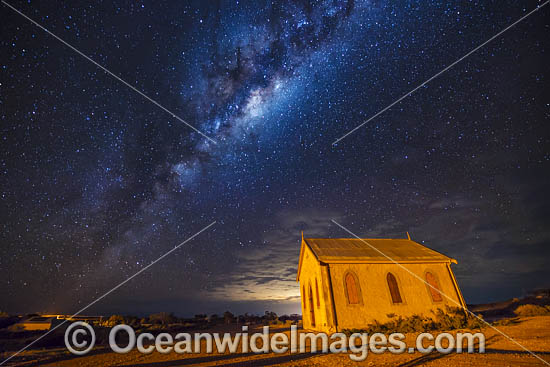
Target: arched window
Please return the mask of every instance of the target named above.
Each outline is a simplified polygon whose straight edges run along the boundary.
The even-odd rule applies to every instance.
[[[387,276],[387,281],[393,303],[395,304],[398,303],[402,303],[402,299],[400,293],[397,281],[395,277],[392,273],[388,273]]]
[[[426,277],[426,281],[429,285],[428,288],[431,295],[433,301],[436,302],[440,302],[442,301],[442,297],[440,292],[440,288],[436,277],[430,272],[426,272],[425,279]]]
[[[349,304],[359,304],[359,290],[356,278],[353,273],[349,272],[345,275],[345,288],[347,299]]]
[[[306,294],[305,285],[303,285],[302,288],[302,297],[303,301],[304,309],[307,309]]]
[[[318,285],[317,279],[315,279],[316,295],[316,300],[318,309],[320,306],[319,290]]]
[[[309,298],[310,312],[310,316],[311,326],[314,327],[316,326],[314,310],[313,291],[312,292],[311,282],[309,282]]]

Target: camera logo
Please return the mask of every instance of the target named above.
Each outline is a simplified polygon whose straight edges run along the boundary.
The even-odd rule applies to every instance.
[[[94,347],[96,340],[95,333],[91,325],[81,321],[79,321],[71,324],[66,330],[64,337],[65,344],[67,348],[72,354],[79,355],[83,355],[87,353]]]

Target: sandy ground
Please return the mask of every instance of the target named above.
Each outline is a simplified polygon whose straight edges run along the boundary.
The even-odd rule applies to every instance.
[[[22,357],[11,363],[7,362],[8,366],[22,365],[59,366],[64,367],[81,366],[85,367],[110,366],[156,367],[165,366],[331,366],[400,366],[404,367],[421,366],[545,366],[546,364],[491,328],[484,328],[483,332],[486,338],[486,353],[482,354],[441,354],[437,352],[422,354],[418,352],[397,355],[387,352],[376,355],[370,352],[366,360],[362,362],[353,362],[347,354],[276,354],[272,353],[259,355],[238,353],[234,354],[162,354],[155,352],[145,355],[135,351],[123,355],[114,353],[107,348],[98,348],[86,356],[76,358],[63,349],[24,352]],[[518,324],[497,327],[503,332],[550,364],[550,316],[540,316],[520,319]],[[407,334],[407,347],[414,346],[417,334]],[[7,352],[3,358],[9,357]],[[24,363],[21,358],[27,359]]]

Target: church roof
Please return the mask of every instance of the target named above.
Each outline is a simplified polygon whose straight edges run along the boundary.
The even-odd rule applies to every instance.
[[[409,239],[341,239],[316,238],[305,238],[304,241],[313,252],[319,261],[327,263],[384,263],[393,262],[388,257],[397,262],[412,263],[457,262],[455,260]]]

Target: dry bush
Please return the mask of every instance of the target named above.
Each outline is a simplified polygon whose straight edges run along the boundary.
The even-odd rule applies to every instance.
[[[526,304],[524,305],[518,306],[514,311],[515,314],[519,316],[531,316],[550,315],[550,306],[542,306],[530,304]]]
[[[496,321],[492,323],[494,326],[510,326],[515,325],[520,323],[520,322],[519,318],[505,318]]]
[[[399,332],[403,333],[414,332],[421,332],[441,330],[466,329],[479,329],[487,325],[484,322],[472,316],[460,308],[447,306],[445,311],[439,309],[434,313],[434,317],[426,317],[419,315],[415,315],[408,317],[397,316],[393,314],[388,314],[388,316],[393,319],[385,323],[381,323],[376,320],[364,329],[344,329],[343,332],[350,336],[353,333],[366,333],[370,334],[378,332],[383,333],[388,333]]]

